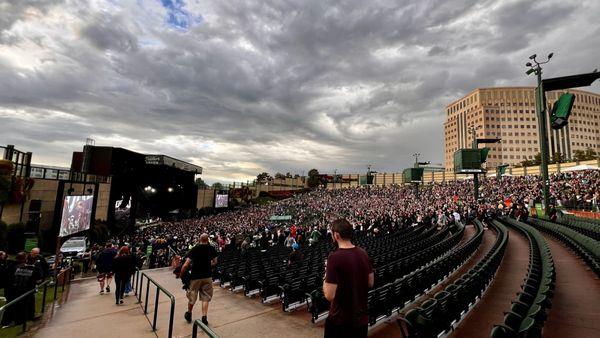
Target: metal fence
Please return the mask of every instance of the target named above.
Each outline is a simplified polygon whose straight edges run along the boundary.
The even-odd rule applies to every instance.
[[[220,337],[200,320],[198,319],[199,320],[194,321],[192,333],[192,338],[197,338],[198,334],[198,328],[202,329],[202,330],[208,337],[213,338],[218,338]]]
[[[154,303],[153,317],[151,325],[153,331],[156,331],[159,301],[159,297],[161,292],[165,294],[170,300],[170,311],[168,329],[168,338],[172,337],[175,306],[175,297],[151,277],[144,272],[137,270],[136,271],[133,277],[134,292],[138,301],[142,307],[145,315],[148,315],[148,310],[150,290],[150,283],[157,287],[156,288]],[[143,294],[144,286],[144,280],[146,280],[145,295]]]
[[[7,309],[31,301],[31,296],[36,297],[34,296],[42,289],[41,312],[44,315],[46,306],[46,298],[48,290],[48,287],[51,287],[50,283],[53,282],[54,289],[53,294],[53,303],[56,302],[59,284],[61,285],[61,291],[64,292],[66,286],[70,285],[71,279],[71,266],[58,274],[57,276],[43,282],[38,285],[34,288],[7,303],[0,308],[0,321],[1,323]],[[22,332],[27,331],[27,326],[28,318],[25,318],[22,324]],[[27,316],[29,313],[18,313],[22,316]],[[35,298],[33,300],[35,307]]]

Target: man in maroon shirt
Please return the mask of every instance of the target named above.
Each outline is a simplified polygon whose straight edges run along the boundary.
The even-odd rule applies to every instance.
[[[329,315],[326,321],[324,337],[329,338],[340,337],[349,338],[367,337],[368,327],[368,311],[367,304],[368,290],[374,285],[374,274],[368,255],[364,249],[354,246],[351,241],[353,230],[349,222],[345,219],[338,219],[331,224],[331,232],[333,240],[337,243],[338,249],[329,254],[326,264],[326,273],[323,288],[325,298],[331,302]]]

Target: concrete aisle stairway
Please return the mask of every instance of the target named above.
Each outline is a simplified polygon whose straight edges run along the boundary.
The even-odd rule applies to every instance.
[[[544,234],[545,239],[549,244],[555,264],[556,274],[556,287],[551,309],[543,330],[543,338],[561,338],[565,337],[592,338],[600,337],[600,281],[597,277],[577,255],[551,236]]]
[[[449,336],[459,338],[476,338],[489,337],[491,331],[494,324],[501,324],[503,321],[503,312],[508,311],[511,305],[511,300],[516,299],[516,293],[520,291],[527,269],[529,258],[529,244],[525,238],[517,232],[509,228],[509,240],[503,260],[492,283],[489,287],[486,293],[478,304],[464,320],[461,325]]]

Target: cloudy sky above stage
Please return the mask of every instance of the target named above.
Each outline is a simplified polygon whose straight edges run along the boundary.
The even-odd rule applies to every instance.
[[[545,70],[546,77],[587,72],[600,67],[600,2],[596,0],[579,1],[439,0],[388,1],[260,0],[244,1],[140,0],[80,1],[0,0],[0,142],[34,153],[34,163],[69,165],[71,151],[80,150],[87,137],[95,139],[97,145],[117,146],[147,153],[163,153],[205,167],[205,180],[227,182],[251,179],[260,171],[303,173],[316,166],[321,172],[364,172],[369,162],[376,171],[398,171],[412,163],[411,153],[420,152],[422,160],[443,161],[443,134],[444,106],[477,87],[533,85],[535,80],[524,75],[528,55],[555,52],[555,57]],[[596,84],[590,90],[600,92],[600,85]]]

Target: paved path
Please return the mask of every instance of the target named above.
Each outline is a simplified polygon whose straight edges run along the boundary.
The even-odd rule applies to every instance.
[[[102,296],[98,294],[99,288],[98,283],[93,279],[72,284],[70,288],[69,300],[61,307],[54,310],[53,315],[44,326],[35,333],[36,337],[46,338],[75,337],[132,337],[132,332],[137,337],[151,337],[156,338],[142,312],[139,305],[135,304],[136,299],[132,296],[125,299],[125,305],[116,306],[113,292]],[[114,281],[112,287],[114,288]]]
[[[520,291],[522,282],[526,274],[529,260],[529,244],[525,237],[511,228],[508,228],[509,236],[508,244],[505,251],[505,255],[501,264],[493,281],[488,288],[487,292],[477,305],[453,332],[450,336],[458,338],[473,338],[488,337],[494,325],[503,323],[503,312],[508,311],[511,305],[511,301],[516,297],[516,293]]]
[[[590,338],[600,337],[600,281],[581,259],[552,237],[544,234],[545,239],[549,244],[555,264],[556,274],[556,285],[555,294],[552,300],[552,307],[543,330],[543,337],[548,338],[559,338],[567,337]]]
[[[44,338],[81,337],[89,338],[98,337],[167,337],[170,302],[164,294],[160,294],[156,333],[152,332],[149,320],[144,314],[135,297],[131,296],[125,299],[125,305],[115,306],[113,294],[98,296],[98,284],[93,280],[72,284],[69,302],[57,311],[44,327],[36,332],[35,336]],[[283,337],[291,334],[298,337],[322,337],[323,331],[322,326],[311,324],[309,314],[305,307],[290,314],[282,311],[280,303],[265,305],[255,298],[250,299],[241,294],[234,294],[215,285],[214,299],[210,306],[208,319],[211,328],[221,337]],[[176,297],[176,305],[173,334],[174,337],[191,337],[192,326],[184,320],[183,315],[187,307],[187,301],[180,281],[175,279],[169,269],[150,270],[149,275],[166,288]],[[151,286],[149,296],[150,302],[148,318],[152,319],[155,289]],[[194,319],[200,318],[200,309],[199,305],[194,311]]]

